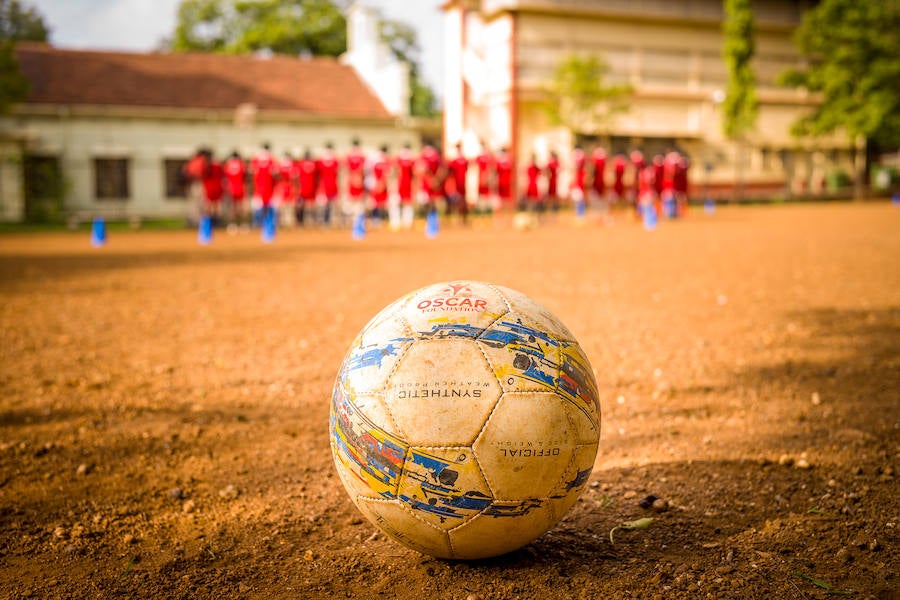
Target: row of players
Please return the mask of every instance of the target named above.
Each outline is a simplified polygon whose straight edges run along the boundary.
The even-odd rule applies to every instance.
[[[387,218],[389,209],[395,212],[401,226],[411,227],[415,205],[432,206],[442,199],[448,213],[457,212],[465,220],[472,201],[477,208],[500,211],[514,207],[513,161],[504,147],[494,154],[485,149],[473,159],[466,158],[459,143],[452,157],[443,157],[436,148],[426,144],[417,155],[407,144],[394,156],[389,156],[387,146],[367,155],[355,140],[346,155],[340,158],[330,144],[315,158],[309,150],[297,160],[288,153],[277,160],[266,143],[247,163],[235,152],[222,163],[217,162],[209,150],[201,149],[184,167],[184,176],[196,186],[202,197],[204,212],[215,217],[223,216],[223,199],[228,198],[232,222],[246,218],[246,199],[251,196],[254,209],[266,210],[271,206],[292,214],[303,223],[329,224],[334,216],[357,214],[367,209],[377,218]],[[519,209],[558,209],[562,197],[570,197],[577,211],[589,199],[652,203],[667,198],[675,200],[680,208],[687,202],[689,161],[676,152],[655,156],[648,165],[640,151],[634,150],[628,158],[619,153],[610,160],[602,148],[595,148],[589,156],[580,147],[572,150],[568,194],[559,188],[561,161],[554,151],[542,166],[533,154],[524,170],[524,192],[519,199]],[[477,195],[467,193],[470,166],[477,170]],[[611,165],[612,183],[608,189],[605,175],[607,162]],[[335,213],[335,205],[342,197],[348,209]],[[630,161],[630,179],[626,182],[626,170]]]

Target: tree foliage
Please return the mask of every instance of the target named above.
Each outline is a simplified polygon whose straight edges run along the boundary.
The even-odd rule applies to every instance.
[[[49,29],[44,22],[43,17],[33,8],[25,6],[17,0],[0,0],[0,113],[7,113],[13,105],[25,99],[29,91],[29,83],[20,70],[15,54],[15,41],[33,41],[46,42],[49,35]]]
[[[192,51],[239,53],[266,51],[278,54],[338,56],[346,50],[346,22],[340,6],[331,0],[183,0],[179,6],[174,36],[165,44],[175,52]]]
[[[725,0],[725,19],[723,25],[724,40],[723,55],[728,71],[728,79],[725,97],[722,107],[723,115],[723,131],[728,138],[740,138],[754,127],[758,112],[758,104],[755,88],[755,77],[751,64],[755,52],[754,33],[754,23],[750,0]]]
[[[543,107],[554,125],[560,125],[572,132],[591,134],[605,133],[617,115],[626,111],[633,88],[627,84],[604,84],[609,69],[608,65],[599,57],[592,55],[585,56],[573,54],[560,61],[555,70],[549,86],[545,88],[546,100]]]
[[[410,26],[399,21],[391,20],[381,20],[379,30],[380,38],[388,47],[396,59],[407,64],[409,68],[410,112],[413,116],[429,117],[438,114],[436,97],[434,93],[421,76],[421,50],[415,30]]]
[[[50,32],[42,16],[36,9],[24,5],[17,0],[0,0],[0,39],[7,41],[28,41],[47,42]]]
[[[861,136],[886,147],[897,147],[900,143],[900,3],[895,0],[824,0],[805,14],[795,38],[806,65],[783,74],[780,82],[791,87],[801,86],[813,92],[821,93],[822,101],[813,111],[795,124],[793,132],[798,135],[818,135],[831,133],[842,128],[854,139]]]

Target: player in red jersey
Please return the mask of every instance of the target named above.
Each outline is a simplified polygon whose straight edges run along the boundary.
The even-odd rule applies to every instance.
[[[519,207],[520,210],[530,210],[534,212],[541,212],[541,206],[540,181],[541,170],[537,163],[536,155],[532,154],[525,171],[526,177],[526,189],[524,198]]]
[[[552,212],[557,212],[559,208],[559,201],[558,182],[560,163],[558,156],[555,151],[551,151],[546,166],[545,164],[547,188],[546,191],[546,196],[548,207]]]
[[[272,212],[272,200],[274,192],[275,176],[275,163],[267,142],[258,153],[252,158],[250,168],[253,177],[254,197],[253,195],[254,220],[261,224],[265,217]]]
[[[273,199],[275,200],[276,212],[280,218],[282,225],[289,227],[294,225],[296,221],[296,170],[295,161],[289,151],[285,151],[281,160],[276,162],[277,178]]]
[[[689,160],[684,156],[679,156],[675,166],[675,170],[673,180],[673,184],[676,200],[676,212],[679,217],[686,216],[688,205],[688,170],[690,166]]]
[[[433,206],[442,193],[442,183],[441,179],[443,160],[439,151],[433,146],[429,145],[425,145],[420,153],[419,162],[419,173],[421,181],[421,190],[423,194],[419,199]]]
[[[204,211],[205,195],[202,183],[203,176],[207,169],[208,163],[205,148],[202,147],[197,149],[194,155],[182,166],[181,175],[185,183],[190,206],[189,210],[188,223],[198,223]]]
[[[449,188],[448,193],[448,202],[447,213],[454,211],[459,213],[463,223],[467,223],[468,207],[467,192],[466,187],[469,161],[463,153],[462,147],[462,143],[456,143],[456,155],[448,164],[449,176],[447,179]]]
[[[648,165],[643,168],[639,174],[638,198],[637,203],[639,216],[649,210],[657,211],[656,201],[657,195],[655,190],[656,182],[656,168],[652,165]]]
[[[618,154],[612,159],[612,165],[614,177],[613,189],[615,196],[615,201],[618,202],[624,200],[625,194],[625,184],[624,180],[627,161],[624,155]]]
[[[388,146],[382,145],[379,150],[372,158],[371,163],[372,183],[371,196],[374,204],[372,210],[372,216],[376,223],[381,221],[387,217],[387,206],[389,194],[389,180],[391,173],[391,162],[388,156]]]
[[[350,212],[353,218],[365,212],[365,173],[366,157],[360,147],[358,139],[353,139],[352,145],[345,158],[345,162],[347,174],[347,195],[350,205]]]
[[[316,209],[316,204],[319,173],[318,172],[318,164],[310,150],[306,149],[301,159],[298,160],[295,166],[298,184],[298,199],[296,209],[297,221],[305,226],[310,226],[321,222],[321,216]]]
[[[629,158],[633,169],[633,176],[630,193],[635,207],[638,207],[640,181],[641,177],[641,173],[646,165],[643,153],[639,150],[633,150],[630,154]]]
[[[661,199],[664,208],[663,213],[667,218],[672,218],[676,217],[675,176],[678,161],[680,157],[678,152],[673,151],[666,154],[663,163],[663,179],[662,184]]]
[[[586,156],[584,152],[580,147],[576,145],[572,154],[572,164],[573,172],[572,181],[570,187],[570,196],[572,200],[575,212],[577,218],[583,218],[585,213],[585,191],[586,169]]]
[[[391,228],[396,230],[401,228],[408,229],[412,227],[414,218],[414,185],[416,166],[416,158],[410,147],[410,143],[406,143],[398,153],[395,159],[396,171],[396,198],[389,203],[389,213]]]
[[[221,164],[213,159],[212,152],[206,149],[205,153],[207,162],[205,170],[202,177],[202,181],[204,192],[204,214],[208,215],[216,221],[219,217],[221,212],[220,207],[224,191],[223,183],[224,173]]]
[[[503,147],[495,158],[494,164],[496,172],[497,194],[498,201],[495,207],[498,211],[507,210],[512,206],[514,201],[513,194],[513,162],[505,147]]]
[[[662,155],[658,154],[653,157],[651,165],[654,170],[654,184],[655,203],[657,215],[661,214],[662,210],[661,198],[663,189],[664,167],[664,159]]]
[[[339,161],[333,150],[332,142],[328,142],[325,146],[325,150],[319,157],[316,164],[319,184],[317,203],[321,211],[321,222],[326,226],[330,225],[332,213],[339,194],[338,181]]]
[[[229,223],[229,227],[239,224],[242,224],[246,217],[246,209],[245,204],[246,188],[245,184],[246,174],[246,166],[237,151],[234,151],[226,161],[223,166],[227,187],[228,194],[230,198]]]
[[[484,209],[490,208],[492,204],[494,169],[494,157],[482,141],[481,143],[481,151],[475,159],[478,171],[478,202],[479,208]]]
[[[591,161],[593,169],[592,189],[592,195],[596,201],[603,201],[605,198],[605,167],[607,159],[607,154],[603,148],[597,146],[591,155]]]

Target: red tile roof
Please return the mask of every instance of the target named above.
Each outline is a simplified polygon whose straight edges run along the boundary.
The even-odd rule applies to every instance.
[[[15,48],[21,69],[31,83],[31,91],[26,103],[43,104],[133,107],[165,107],[232,110],[242,103],[253,103],[261,110],[301,111],[312,115],[364,118],[390,118],[388,111],[352,68],[332,58],[295,58],[280,56],[266,58],[217,54],[190,53],[180,54],[91,51],[59,49],[45,44],[21,43]]]

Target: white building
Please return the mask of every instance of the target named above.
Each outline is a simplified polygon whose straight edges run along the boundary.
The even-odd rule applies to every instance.
[[[354,42],[347,64],[328,58],[257,57],[210,54],[165,54],[61,50],[44,44],[21,43],[16,50],[21,69],[32,85],[29,97],[9,115],[0,118],[0,220],[13,221],[44,216],[103,215],[109,218],[185,216],[190,209],[178,174],[182,164],[201,146],[211,148],[218,159],[236,150],[247,159],[266,141],[275,155],[317,152],[330,142],[340,154],[357,138],[364,148],[373,149],[384,144],[394,147],[418,141],[418,133],[403,124],[408,98],[405,72],[381,61],[369,66],[387,68],[375,80],[403,79],[389,88],[374,90],[352,65],[366,66],[361,57],[378,49],[377,41],[362,26],[374,29],[375,23],[364,20],[350,37]]]
[[[480,138],[494,147],[507,146],[520,167],[533,151],[541,158],[554,149],[565,159],[574,143],[601,144],[612,154],[638,148],[650,155],[677,147],[692,158],[695,191],[705,179],[703,165],[710,165],[708,179],[712,189],[725,194],[742,171],[748,193],[816,193],[831,170],[853,173],[853,144],[842,135],[812,140],[799,140],[790,135],[790,125],[817,101],[802,91],[778,87],[778,74],[800,61],[791,37],[811,1],[754,0],[756,56],[753,63],[757,79],[759,116],[756,128],[748,135],[745,153],[722,134],[720,103],[728,81],[722,53],[723,1],[717,0],[448,0],[445,4],[445,57],[444,146],[449,147],[461,140],[471,148]],[[546,100],[545,89],[560,61],[573,54],[600,56],[610,67],[607,82],[630,83],[634,91],[628,109],[604,131],[567,131],[552,125],[540,104]]]

